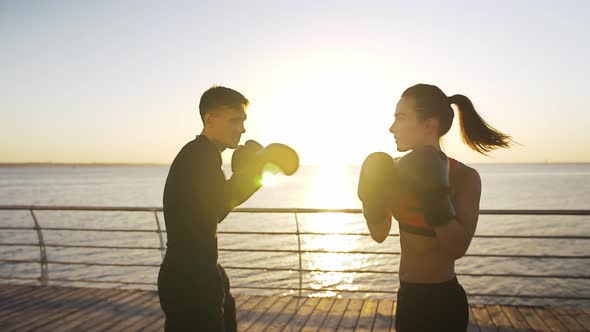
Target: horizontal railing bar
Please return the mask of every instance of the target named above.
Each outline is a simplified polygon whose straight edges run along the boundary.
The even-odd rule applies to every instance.
[[[553,295],[546,296],[542,295],[518,294],[497,294],[475,293],[468,293],[467,296],[478,297],[495,297],[518,298],[556,299],[565,300],[590,300],[590,297],[573,297]],[[102,280],[80,279],[50,278],[49,281],[71,282],[94,283],[113,284],[136,285],[144,285],[155,286],[158,284],[154,282],[140,282],[120,281]],[[382,290],[362,289],[351,290],[347,289],[323,288],[301,288],[305,291],[328,291],[337,292],[368,293],[376,293],[397,294],[397,291]],[[233,289],[250,289],[273,290],[294,290],[299,289],[294,287],[253,286],[232,286]],[[3,276],[0,275],[0,279],[29,280],[38,280],[38,278]]]
[[[161,231],[154,229],[120,229],[98,228],[82,228],[60,227],[42,227],[43,231],[49,230],[50,231],[79,231],[84,232],[82,231],[91,232],[125,232],[148,233],[156,233],[160,232],[165,233],[167,232],[165,230]],[[16,226],[16,227],[7,226],[5,227],[0,227],[0,230],[34,230],[37,228],[31,227],[20,227]]]
[[[36,228],[35,227],[31,227],[13,226],[0,226],[0,230],[36,230]]]
[[[118,207],[110,206],[58,206],[36,205],[0,205],[0,210],[10,210],[65,211],[105,211],[136,212],[140,211],[147,212],[159,212],[163,211],[163,207],[134,207],[122,206]],[[590,210],[586,209],[547,209],[543,210],[535,209],[482,209],[479,214],[498,215],[590,215]],[[361,209],[354,209],[347,208],[341,209],[335,208],[331,209],[317,208],[236,208],[232,212],[251,213],[356,213],[354,214],[362,213]]]
[[[590,240],[590,236],[570,235],[494,235],[490,234],[480,235],[475,234],[473,238],[490,238],[513,239],[565,239],[586,240]],[[56,231],[72,231],[105,232],[124,232],[147,233],[157,233],[159,232],[166,233],[166,230],[148,229],[144,230],[132,229],[119,229],[97,228],[77,228],[55,227],[43,227],[43,230]],[[297,235],[297,232],[267,232],[245,231],[219,231],[218,234],[247,235]],[[338,236],[369,236],[370,233],[333,232],[332,232],[300,232],[299,235],[315,235]],[[35,230],[35,227],[0,227],[0,230]],[[390,233],[389,236],[399,236],[399,233]]]
[[[499,258],[511,258],[534,259],[590,259],[590,255],[536,255],[504,254],[467,254],[463,257],[476,257]],[[51,247],[82,248],[107,249],[154,250],[159,250],[162,249],[158,247],[110,246],[73,245],[51,244],[47,244],[44,246]],[[318,250],[302,250],[301,253],[324,254],[364,254],[371,255],[375,254],[380,255],[401,255],[400,252],[359,251],[340,251]],[[221,248],[217,250],[223,252],[256,252],[279,253],[298,253],[298,250],[280,249],[241,249]],[[17,243],[0,243],[0,246],[4,245],[11,246],[39,246],[38,244],[26,243],[21,244]],[[6,260],[0,260],[0,261],[8,261]]]
[[[341,273],[365,273],[398,275],[397,271],[363,270],[337,270],[315,269],[282,268],[266,267],[225,266],[223,267],[226,269],[247,270],[268,271],[297,272],[302,272]],[[458,276],[475,277],[501,277],[524,278],[537,278],[560,279],[573,279],[590,280],[590,275],[575,276],[565,275],[550,275],[528,274],[505,274],[483,273],[457,273]],[[136,264],[114,263],[94,263],[78,262],[56,261],[47,261],[48,264],[78,265],[97,266],[108,266],[131,267],[159,267],[159,264]],[[1,261],[6,261],[10,263],[39,263],[39,261],[29,260],[0,260]]]
[[[12,276],[4,276],[0,275],[0,279],[11,280],[33,280],[40,281],[40,277],[30,277]]]
[[[143,247],[133,246],[116,246],[94,245],[81,245],[59,244],[44,244],[45,247],[53,247],[74,248],[97,249],[125,249],[148,250],[160,250],[165,248],[147,246]],[[33,246],[37,247],[40,245],[37,243],[0,243],[0,246]]]
[[[336,270],[314,269],[301,269],[277,268],[255,267],[224,266],[225,269],[255,270],[267,271],[306,272],[338,273],[362,273],[385,274],[395,275],[400,274],[396,271],[363,270]],[[550,275],[528,274],[505,274],[483,273],[478,274],[474,273],[457,273],[458,276],[475,277],[501,277],[524,278],[536,278],[559,279],[586,279],[590,280],[590,275],[575,276],[563,275]]]
[[[508,294],[496,294],[474,293],[467,293],[468,296],[502,297],[515,298],[529,298],[552,299],[575,300],[589,300],[590,297],[573,297],[553,295],[548,296],[523,294],[522,295]],[[309,291],[330,291],[337,292],[368,293],[378,293],[397,294],[397,291],[381,290],[362,289],[352,290],[345,289],[325,288],[302,288],[302,290]],[[252,286],[233,286],[232,284],[232,288],[257,289],[265,289],[288,290],[295,290],[295,287],[274,287]]]
[[[130,267],[160,267],[160,264],[141,264],[135,263],[137,264],[113,263],[102,263],[94,262],[96,263],[84,262],[62,261],[48,261],[45,263],[49,264],[72,265],[98,266],[107,266]],[[12,259],[0,259],[0,262],[7,263],[17,263],[15,264],[24,263],[35,263],[39,264],[41,262],[38,260],[34,260]]]
[[[475,293],[467,293],[468,296],[476,297],[474,296],[483,297],[494,297],[515,298],[519,298],[542,299],[548,299],[571,300],[586,300],[584,301],[590,300],[590,296],[580,296],[572,297],[568,296],[552,295],[547,296],[545,295],[520,294],[519,295],[513,294],[497,294]]]
[[[545,210],[533,209],[483,209],[479,211],[480,215],[540,215],[564,215],[577,216],[590,215],[590,210],[584,209],[573,210],[561,209],[549,209]]]
[[[467,277],[493,277],[516,278],[529,278],[558,279],[569,279],[586,280],[590,280],[590,275],[573,276],[571,275],[553,275],[531,274],[513,274],[479,273],[457,273],[458,276]]]
[[[136,285],[134,284],[145,285],[156,285],[158,284],[153,282],[127,281],[119,281],[101,280],[79,279],[52,278],[49,278],[48,281],[76,282],[91,283],[119,284]],[[39,278],[26,277],[22,277],[4,276],[0,275],[0,279],[11,280],[9,279],[20,280],[39,280]]]
[[[93,263],[81,262],[59,261],[47,261],[47,264],[73,265],[98,266],[104,266],[127,267],[160,267],[160,264],[145,264],[135,263],[131,264],[123,263],[101,263],[97,262]]]
[[[590,236],[570,235],[501,235],[484,234],[480,235],[474,235],[474,238],[488,238],[509,239],[570,239],[589,240]]]
[[[479,235],[475,234],[473,238],[482,238],[523,239],[575,239],[590,240],[590,236],[570,235],[490,235]],[[262,232],[240,231],[218,231],[218,234],[248,235],[295,235],[298,233],[292,232]],[[369,236],[370,233],[327,232],[326,232],[300,232],[299,235],[318,235],[335,236],[333,235],[342,236]],[[399,236],[399,233],[391,233],[387,236]]]
[[[103,280],[81,279],[75,279],[55,278],[50,278],[49,281],[73,282],[95,283],[115,284],[136,285],[156,285],[158,284],[153,282],[127,281],[117,281]]]
[[[538,258],[545,259],[590,259],[590,255],[582,255],[578,256],[572,255],[527,255],[513,254],[515,255],[507,254],[467,254],[462,257],[479,257],[502,258],[515,258],[536,259],[540,259]]]
[[[163,207],[130,207],[122,206],[118,207],[114,206],[58,206],[36,205],[0,205],[0,210],[25,210],[48,211],[104,211],[127,212],[154,212],[163,211]]]
[[[146,233],[158,233],[158,231],[154,229],[155,230],[147,229],[119,229],[97,228],[76,228],[56,227],[43,227],[43,231],[82,231],[105,232],[123,232]]]
[[[41,263],[39,259],[34,260],[16,259],[0,259],[0,262],[5,263],[15,264],[26,263],[34,263],[39,264]]]
[[[397,291],[381,290],[363,290],[365,289],[359,290],[344,289],[326,288],[305,288],[305,287],[300,290],[307,291],[331,291],[336,292],[359,293],[378,293],[397,294]],[[265,289],[276,290],[299,290],[299,287],[280,287],[248,286],[233,286],[232,284],[231,288],[242,289],[260,289],[267,290]]]
[[[462,257],[481,257],[504,258],[520,258],[535,259],[539,258],[548,259],[590,259],[590,255],[582,255],[578,256],[570,255],[528,255],[512,254],[514,255],[506,254],[467,254]],[[368,254],[391,255],[401,255],[401,252],[362,251],[357,251],[313,250],[301,250],[302,253],[311,253],[334,254]],[[238,252],[266,252],[289,253],[298,253],[298,250],[280,249],[239,249],[221,248],[217,251]]]

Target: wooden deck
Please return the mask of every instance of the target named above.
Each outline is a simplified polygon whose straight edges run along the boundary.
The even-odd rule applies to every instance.
[[[164,321],[156,291],[61,287],[46,287],[0,284],[0,331],[162,331]],[[395,315],[395,302],[390,299],[348,299],[249,296],[237,295],[239,331],[394,331]],[[469,331],[590,331],[590,309],[557,308],[553,307],[525,307],[472,304]]]

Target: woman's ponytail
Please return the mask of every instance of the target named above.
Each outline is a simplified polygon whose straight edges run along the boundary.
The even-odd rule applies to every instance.
[[[500,147],[505,148],[509,147],[512,140],[510,136],[503,133],[490,126],[486,121],[479,116],[470,100],[464,95],[457,94],[448,98],[449,102],[456,105],[459,115],[459,121],[461,129],[461,135],[464,142],[475,151],[484,154]]]

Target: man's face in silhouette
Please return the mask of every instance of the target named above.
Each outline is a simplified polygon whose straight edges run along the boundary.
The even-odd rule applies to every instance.
[[[215,141],[216,144],[222,149],[229,148],[233,149],[237,147],[239,143],[242,134],[245,133],[244,123],[247,117],[244,107],[237,107],[223,106],[211,110],[205,115],[204,124],[209,134],[209,138]]]

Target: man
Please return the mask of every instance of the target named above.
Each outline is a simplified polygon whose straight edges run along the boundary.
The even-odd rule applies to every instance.
[[[246,108],[250,102],[242,94],[230,88],[215,86],[206,91],[201,97],[199,109],[203,125],[202,133],[184,146],[173,161],[165,185],[163,203],[167,235],[167,251],[158,276],[158,289],[161,306],[166,316],[165,331],[237,331],[237,326],[234,300],[229,290],[229,279],[217,261],[217,226],[234,207],[242,203],[261,187],[260,178],[264,164],[271,162],[277,165],[289,176],[298,168],[299,161],[295,151],[281,144],[272,144],[264,148],[254,141],[238,146],[241,136],[245,132]],[[232,179],[226,180],[222,169],[221,152],[227,148],[236,149],[232,158]]]

